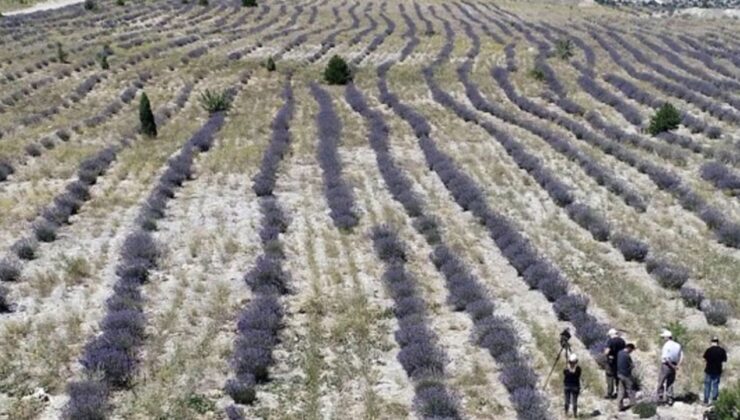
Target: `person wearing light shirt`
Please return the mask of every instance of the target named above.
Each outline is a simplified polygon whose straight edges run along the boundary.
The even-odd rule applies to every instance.
[[[677,371],[682,360],[682,349],[680,344],[673,340],[671,331],[665,330],[660,334],[664,341],[661,354],[661,364],[657,394],[659,400],[667,401],[669,405],[673,405],[673,384],[675,383]]]

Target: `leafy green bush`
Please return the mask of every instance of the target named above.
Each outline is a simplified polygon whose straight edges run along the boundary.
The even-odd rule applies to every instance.
[[[543,71],[541,69],[534,67],[536,68],[532,68],[529,72],[529,75],[533,78],[538,81],[542,81],[545,79],[545,75]]]
[[[116,0],[116,5],[121,6],[125,6],[125,1],[123,0]]]
[[[257,1],[255,0],[242,0],[242,6],[245,7],[257,7]]]
[[[211,114],[223,111],[227,111],[231,105],[231,99],[226,91],[217,92],[213,92],[207,89],[199,96],[199,102],[204,109]]]
[[[567,60],[573,57],[573,42],[569,39],[563,39],[556,41],[555,48],[555,55],[559,58],[563,60]]]
[[[643,401],[635,404],[632,410],[639,418],[651,418],[657,414],[657,405],[653,402],[647,402]]]
[[[718,399],[715,403],[713,408],[713,412],[716,416],[715,418],[719,420],[735,420],[740,419],[740,381],[736,381],[735,383],[724,388],[720,391]]]
[[[198,4],[202,6],[208,6],[209,4],[208,0],[198,0]]]
[[[150,102],[146,94],[147,93],[142,93],[139,108],[139,117],[141,125],[141,133],[149,137],[157,137],[157,132],[156,123],[152,112]]]
[[[651,135],[656,135],[666,131],[672,130],[677,128],[681,120],[680,114],[676,108],[669,103],[665,103],[656,113],[651,119],[648,130]]]
[[[107,55],[100,55],[99,58],[99,62],[102,70],[107,70],[109,69],[109,64],[107,59]]]
[[[346,85],[352,78],[351,71],[347,63],[340,56],[336,55],[330,59],[324,73],[324,78],[329,85]]]
[[[97,6],[94,0],[85,0],[83,4],[84,9],[90,11],[96,10]]]

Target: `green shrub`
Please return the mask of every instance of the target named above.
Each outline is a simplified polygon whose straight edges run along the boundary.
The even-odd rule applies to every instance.
[[[121,6],[125,6],[125,1],[123,0],[116,0],[116,5]]]
[[[100,55],[99,58],[99,62],[102,70],[107,70],[109,69],[109,64],[107,59],[107,55]]]
[[[208,6],[209,4],[208,0],[198,0],[198,4],[202,6]]]
[[[541,69],[534,67],[536,68],[532,68],[529,72],[530,77],[531,77],[538,81],[542,81],[545,79],[545,75],[543,71]]]
[[[713,409],[713,413],[716,417],[715,418],[719,420],[735,420],[740,419],[740,381],[736,381],[733,385],[728,385],[720,391],[718,399],[715,403]]]
[[[226,91],[217,92],[213,92],[207,89],[199,96],[199,101],[202,107],[210,114],[223,111],[227,111],[231,105],[231,99]]]
[[[351,81],[352,75],[349,67],[345,60],[335,54],[330,60],[324,72],[324,78],[327,83],[331,85],[344,85]]]
[[[191,394],[186,400],[186,405],[192,410],[199,414],[203,415],[216,410],[215,402],[209,400],[205,395],[197,394]]]
[[[92,11],[96,9],[98,7],[97,6],[94,0],[84,0],[83,6],[85,10]]]
[[[141,133],[149,137],[157,137],[157,129],[156,124],[151,108],[150,102],[145,92],[142,94],[139,106],[139,117],[141,125]]]
[[[269,57],[265,64],[265,66],[268,72],[274,72],[276,69],[276,65],[274,59],[271,57]]]
[[[635,404],[632,410],[639,418],[651,418],[657,414],[657,405],[653,402],[648,402],[644,401]]]
[[[680,114],[676,108],[669,103],[665,103],[656,113],[651,119],[648,130],[651,135],[656,135],[663,132],[675,129],[677,128],[681,120]]]
[[[242,0],[242,6],[245,7],[257,7],[257,1],[255,0]]]
[[[563,60],[567,60],[573,57],[573,42],[569,39],[563,39],[556,41],[555,48],[555,55],[559,58]]]

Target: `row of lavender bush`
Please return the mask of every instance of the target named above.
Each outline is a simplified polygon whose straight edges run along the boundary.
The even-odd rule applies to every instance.
[[[113,294],[106,302],[106,314],[100,324],[101,333],[93,338],[85,345],[80,363],[84,369],[85,379],[69,383],[68,387],[70,399],[64,409],[64,417],[69,419],[90,418],[105,418],[109,409],[108,396],[111,389],[129,386],[138,364],[137,352],[144,340],[146,320],[143,311],[143,298],[140,287],[149,279],[150,271],[157,266],[161,250],[149,231],[154,220],[162,217],[168,201],[174,198],[174,193],[192,174],[193,159],[198,154],[209,150],[216,134],[224,124],[225,116],[222,111],[210,115],[206,122],[182,147],[179,153],[168,161],[167,168],[150,195],[141,207],[136,227],[126,238],[121,248],[121,261],[116,270],[117,280],[113,287]],[[230,90],[227,94],[231,99],[236,94],[236,90]],[[152,210],[160,210],[156,214]]]
[[[364,117],[369,133],[369,142],[375,154],[377,163],[385,183],[393,198],[401,204],[412,221],[414,227],[435,250],[430,258],[437,269],[446,279],[449,292],[448,301],[455,311],[465,311],[470,316],[475,328],[473,338],[475,343],[488,351],[501,367],[501,378],[510,393],[510,399],[520,418],[525,419],[549,419],[545,398],[536,390],[537,376],[526,362],[526,357],[518,351],[520,346],[517,333],[510,319],[494,313],[495,307],[479,279],[474,276],[461,260],[442,240],[437,219],[425,213],[423,201],[413,192],[411,181],[396,164],[389,149],[389,128],[384,121],[382,114],[368,106],[361,92],[353,85],[348,85],[345,94],[345,98],[355,112]]]
[[[268,380],[268,370],[273,361],[273,350],[279,340],[278,334],[283,324],[283,310],[279,297],[289,292],[289,274],[283,269],[284,253],[279,236],[287,230],[289,222],[272,192],[277,176],[278,167],[291,140],[290,127],[295,105],[290,79],[288,79],[283,90],[284,103],[273,119],[272,126],[272,138],[270,144],[263,154],[263,164],[259,177],[270,180],[270,189],[254,190],[259,198],[262,217],[262,226],[259,233],[263,251],[243,279],[252,292],[252,298],[240,315],[237,324],[237,336],[231,363],[234,370],[234,377],[229,379],[225,385],[225,391],[236,404],[252,404],[256,399],[256,386]],[[226,415],[232,420],[243,419],[244,415],[241,409],[235,405],[231,405],[226,408]]]

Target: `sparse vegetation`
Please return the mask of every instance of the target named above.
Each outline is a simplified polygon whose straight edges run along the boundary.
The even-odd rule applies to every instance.
[[[257,1],[255,0],[242,0],[242,6],[245,7],[257,7]]]

